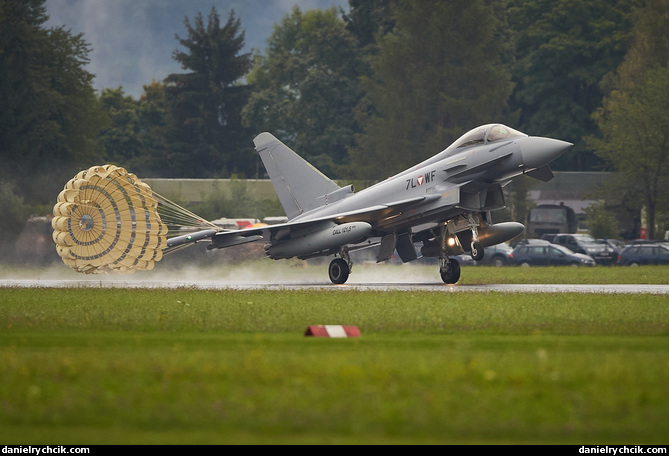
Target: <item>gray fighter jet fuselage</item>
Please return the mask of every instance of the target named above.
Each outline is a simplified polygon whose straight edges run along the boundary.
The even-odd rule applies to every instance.
[[[514,222],[492,224],[490,212],[506,207],[502,188],[515,177],[524,174],[546,181],[554,177],[548,164],[566,151],[573,144],[551,138],[531,137],[500,124],[489,124],[471,130],[441,152],[409,169],[358,192],[351,186],[341,187],[321,173],[269,133],[262,133],[253,140],[288,218],[288,223],[241,231],[203,232],[188,241],[211,238],[210,248],[223,248],[248,242],[264,242],[267,255],[273,259],[298,257],[303,259],[327,255],[336,255],[328,267],[332,283],[345,283],[352,268],[349,252],[361,248],[377,247],[377,262],[386,261],[396,252],[404,263],[420,258],[415,245],[421,244],[420,255],[439,258],[441,278],[446,283],[456,283],[460,276],[460,265],[451,257],[468,251],[476,261],[482,259],[484,247],[507,241],[519,235],[524,229],[522,224]],[[174,239],[167,242],[169,247],[183,241]]]

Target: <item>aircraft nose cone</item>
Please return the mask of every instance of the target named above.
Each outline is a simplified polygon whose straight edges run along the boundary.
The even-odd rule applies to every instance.
[[[574,145],[568,142],[550,138],[538,137],[528,137],[520,144],[521,152],[523,157],[524,167],[533,169],[541,167],[549,163],[564,153],[568,149]]]

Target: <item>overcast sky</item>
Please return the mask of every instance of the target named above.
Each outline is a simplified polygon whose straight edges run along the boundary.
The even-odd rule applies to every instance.
[[[223,24],[227,21],[230,11],[234,9],[245,33],[246,52],[257,49],[263,52],[274,25],[279,22],[296,4],[303,11],[336,7],[348,8],[348,0],[47,0],[46,4],[49,20],[46,27],[63,26],[76,34],[83,33],[85,41],[91,45],[89,72],[96,75],[94,86],[96,90],[123,86],[125,93],[137,98],[143,93],[142,86],[165,78],[168,74],[182,72],[181,68],[172,58],[173,51],[180,48],[174,34],[187,37],[183,18],[194,19],[199,11],[206,18],[213,6],[217,9]]]

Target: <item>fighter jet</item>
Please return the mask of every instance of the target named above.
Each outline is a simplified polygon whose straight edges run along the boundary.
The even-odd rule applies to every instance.
[[[524,226],[517,222],[492,223],[491,213],[505,207],[503,187],[516,177],[525,174],[543,181],[554,178],[548,164],[574,144],[555,139],[530,136],[501,124],[487,124],[469,131],[444,150],[409,169],[358,192],[350,185],[341,187],[310,164],[270,133],[261,133],[254,140],[255,147],[261,158],[288,219],[287,223],[243,230],[223,231],[205,230],[168,240],[168,247],[210,239],[209,249],[219,249],[251,242],[264,242],[267,256],[274,260],[292,258],[306,259],[322,256],[334,256],[328,267],[330,281],[335,284],[345,284],[353,267],[350,252],[364,248],[376,248],[376,262],[388,261],[396,251],[402,262],[410,262],[422,257],[435,257],[439,259],[439,272],[444,283],[453,284],[460,280],[461,268],[454,256],[468,252],[475,261],[484,257],[484,248],[510,240],[522,233]]]

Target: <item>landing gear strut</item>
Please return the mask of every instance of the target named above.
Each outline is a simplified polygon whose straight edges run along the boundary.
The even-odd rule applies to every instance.
[[[341,258],[336,258],[333,260],[331,262],[328,269],[329,277],[333,284],[344,284],[347,280],[349,276],[352,266],[348,252],[345,248],[342,248],[339,254],[340,254]]]
[[[471,251],[470,252],[471,256],[474,261],[481,261],[484,257],[484,250],[478,240],[478,225],[471,214],[468,215],[468,220],[472,233]]]

